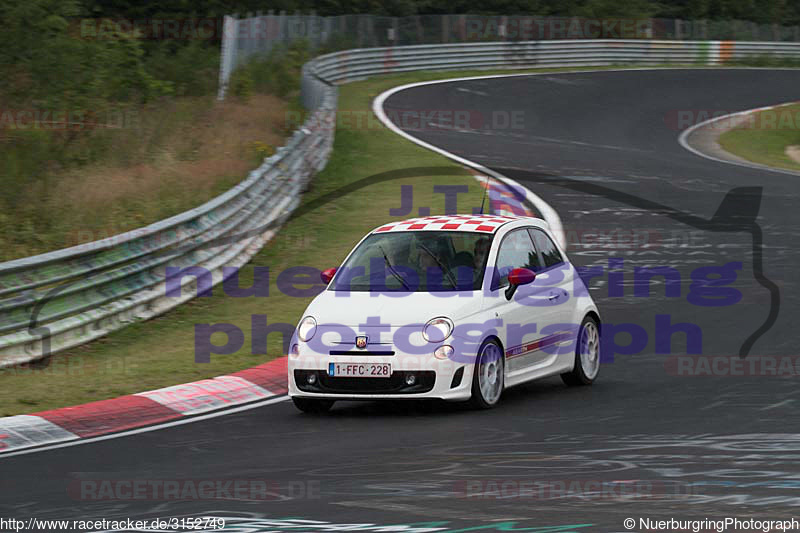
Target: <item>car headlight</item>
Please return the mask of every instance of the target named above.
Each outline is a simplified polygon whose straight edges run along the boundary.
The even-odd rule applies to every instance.
[[[422,333],[425,340],[429,342],[442,342],[450,336],[453,330],[453,324],[451,320],[445,317],[438,317],[432,319],[425,324]]]
[[[317,328],[317,324],[315,319],[311,316],[307,316],[303,318],[298,327],[298,336],[301,341],[306,342],[312,339],[315,333]]]
[[[434,352],[434,356],[438,359],[442,360],[450,358],[454,354],[454,350],[452,346],[448,345],[442,345],[437,348]]]

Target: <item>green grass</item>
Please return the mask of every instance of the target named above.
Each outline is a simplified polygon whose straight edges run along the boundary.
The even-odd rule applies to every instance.
[[[91,129],[83,131],[0,129],[0,236],[0,262],[38,254],[99,239],[141,227],[197,206],[235,185],[264,158],[252,149],[257,144],[272,147],[284,144],[287,101],[274,96],[260,93],[252,96],[250,103],[235,101],[217,103],[215,96],[167,98],[156,103],[130,108],[114,127]]]
[[[722,148],[731,153],[753,162],[775,167],[796,170],[800,170],[800,164],[787,156],[785,151],[787,146],[800,145],[800,104],[793,104],[755,113],[750,122],[731,130],[721,135],[718,141]]]
[[[286,297],[277,290],[276,275],[289,267],[301,265],[322,269],[339,264],[358,239],[371,229],[391,219],[388,209],[399,206],[400,185],[414,185],[414,206],[430,206],[433,213],[443,213],[443,194],[433,194],[433,184],[468,185],[469,193],[459,195],[459,211],[468,212],[481,201],[481,190],[478,183],[461,167],[394,134],[377,123],[371,112],[372,99],[384,90],[410,82],[466,76],[525,72],[525,71],[425,72],[386,77],[345,85],[340,88],[339,109],[362,115],[362,119],[341,121],[337,129],[334,153],[325,170],[316,176],[298,211],[302,214],[290,220],[241,272],[241,286],[249,287],[254,266],[269,266],[270,272],[270,297],[227,298],[217,286],[211,298],[197,298],[154,320],[135,324],[100,340],[55,356],[49,368],[40,369],[20,368],[0,371],[0,415],[12,415],[83,403],[220,375],[259,364],[284,354],[278,334],[269,335],[266,354],[251,354],[251,315],[267,314],[269,324],[280,323],[296,324],[311,298]],[[241,328],[245,336],[243,348],[230,355],[212,355],[210,364],[196,364],[194,350],[194,325],[229,322]],[[321,198],[342,188],[380,173],[416,167],[441,167],[435,174],[377,182],[340,196],[319,206]],[[533,72],[556,72],[577,70],[566,68],[528,71]],[[211,339],[218,344],[225,342],[224,336],[217,334]],[[369,128],[359,128],[357,124],[368,124]]]

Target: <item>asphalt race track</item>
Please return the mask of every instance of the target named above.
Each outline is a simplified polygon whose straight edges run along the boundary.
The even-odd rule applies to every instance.
[[[556,378],[507,391],[502,406],[490,412],[473,412],[461,406],[420,403],[340,404],[326,417],[303,416],[287,402],[173,428],[113,440],[0,459],[1,516],[62,519],[226,516],[232,531],[340,531],[341,524],[416,525],[416,529],[365,527],[361,531],[626,531],[623,519],[786,518],[800,515],[800,389],[795,378],[783,376],[678,375],[679,356],[687,352],[684,334],[675,334],[666,354],[656,324],[690,323],[702,332],[702,355],[712,368],[716,357],[776,362],[776,356],[797,356],[799,177],[718,163],[696,156],[679,146],[678,112],[706,110],[730,112],[798,99],[800,72],[760,70],[662,70],[551,74],[443,83],[401,91],[386,100],[386,112],[440,109],[467,110],[485,119],[495,113],[516,113],[515,126],[472,123],[469,129],[419,123],[408,133],[523,182],[559,212],[568,237],[570,258],[578,265],[605,268],[589,285],[606,322],[620,329],[618,352],[602,366],[598,382],[590,388],[568,389]],[[74,491],[77,481],[106,480],[267,480],[275,494],[273,499],[241,498],[207,501],[89,500]],[[714,306],[691,281],[698,268],[717,267],[741,262],[731,286],[741,295]],[[631,273],[639,266],[672,267],[680,273],[680,284],[652,283],[649,296],[636,292]],[[628,339],[647,344],[630,356],[624,353]],[[609,281],[610,258],[623,283]]]

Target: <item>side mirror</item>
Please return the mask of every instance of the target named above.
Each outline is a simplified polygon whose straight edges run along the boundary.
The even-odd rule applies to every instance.
[[[324,284],[328,285],[333,278],[339,268],[335,267],[331,268],[322,271],[320,275],[321,279]]]
[[[509,286],[507,288],[505,292],[506,299],[510,301],[516,291],[518,286],[531,283],[535,280],[536,274],[532,270],[525,268],[514,268],[508,275]]]

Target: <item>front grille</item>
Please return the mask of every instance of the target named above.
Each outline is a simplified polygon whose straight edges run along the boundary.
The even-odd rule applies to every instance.
[[[360,356],[391,356],[395,355],[395,351],[385,351],[363,350],[330,350],[330,355],[337,355]]]
[[[376,378],[330,377],[325,370],[294,370],[294,378],[298,388],[303,392],[320,393],[373,394],[411,394],[428,392],[433,389],[436,377],[435,371],[396,371],[388,378]],[[407,374],[414,374],[417,382],[413,385],[406,385],[405,378]],[[307,382],[307,378],[310,373],[316,374],[316,382],[312,385]]]

